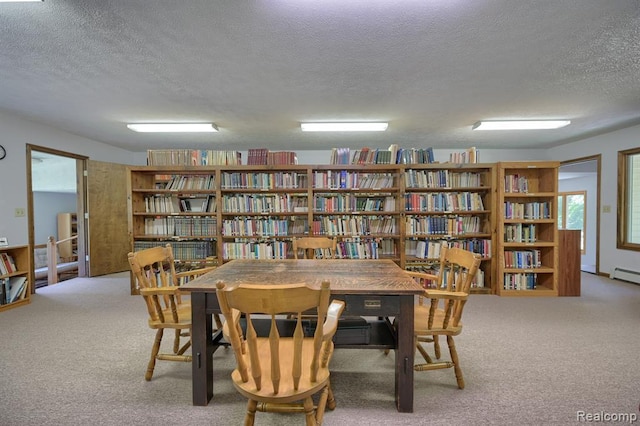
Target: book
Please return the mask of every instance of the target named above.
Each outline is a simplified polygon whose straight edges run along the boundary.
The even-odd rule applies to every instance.
[[[28,279],[24,276],[13,277],[9,278],[9,291],[7,301],[7,303],[12,303],[19,299],[23,294]]]

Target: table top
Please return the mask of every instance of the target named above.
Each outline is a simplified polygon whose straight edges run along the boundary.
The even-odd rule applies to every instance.
[[[332,294],[363,294],[399,295],[420,294],[424,291],[406,272],[391,260],[361,260],[337,259],[315,260],[311,259],[261,260],[247,260],[243,259],[230,261],[215,269],[181,286],[181,291],[192,292],[215,292],[217,282],[221,281],[228,285],[245,284],[283,284],[306,283],[319,287],[324,280],[329,281]]]

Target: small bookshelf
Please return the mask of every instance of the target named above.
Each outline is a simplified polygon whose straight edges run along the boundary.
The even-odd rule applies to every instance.
[[[32,265],[31,267],[32,260],[30,247],[26,246],[0,247],[0,262],[2,262],[2,266],[0,266],[0,311],[9,309],[30,303],[30,298],[32,282],[31,273]]]

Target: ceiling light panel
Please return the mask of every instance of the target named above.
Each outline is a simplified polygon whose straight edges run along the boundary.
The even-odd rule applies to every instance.
[[[138,132],[156,132],[173,133],[206,132],[218,132],[218,127],[212,123],[131,123],[126,126],[131,130]]]
[[[472,126],[472,130],[530,130],[553,129],[561,128],[570,124],[570,120],[505,120],[503,121],[479,121]]]
[[[313,122],[309,123],[301,123],[301,130],[309,132],[337,132],[360,131],[385,131],[388,127],[388,123],[384,122]]]

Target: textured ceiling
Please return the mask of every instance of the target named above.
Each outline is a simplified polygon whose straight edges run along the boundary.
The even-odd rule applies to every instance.
[[[271,149],[322,150],[337,146],[362,147],[386,147],[393,142],[405,147],[466,148],[548,147],[640,122],[640,3],[636,0],[551,0],[547,1],[479,0],[263,0],[259,1],[197,0],[47,0],[43,3],[0,3],[0,109],[77,134],[134,151],[179,147],[244,150],[262,145]],[[539,131],[471,132],[471,125],[480,119],[569,118],[573,123],[564,129]],[[145,121],[214,121],[221,128],[218,134],[140,134],[129,131],[124,123]],[[302,134],[298,122],[342,120],[390,121],[389,131],[382,133]]]

